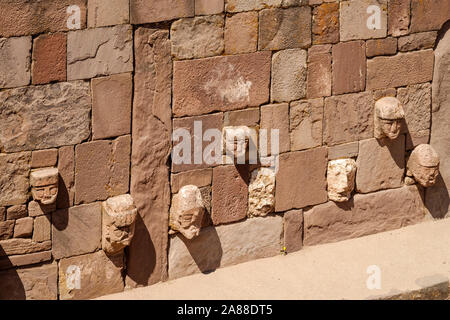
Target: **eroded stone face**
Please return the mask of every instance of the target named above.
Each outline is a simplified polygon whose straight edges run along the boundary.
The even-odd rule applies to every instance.
[[[199,235],[205,209],[200,189],[196,186],[192,185],[183,186],[178,193],[173,196],[172,201],[172,206],[170,210],[170,223],[171,233],[179,232],[188,239],[193,239]]]
[[[377,139],[381,139],[387,137],[392,140],[397,138],[399,136],[401,129],[401,124],[405,116],[402,104],[397,98],[393,97],[385,97],[378,100],[375,105],[375,114],[374,121],[375,130],[374,134]]]
[[[130,244],[134,234],[135,226],[135,222],[137,214],[137,209],[131,196],[127,194],[110,198],[102,203],[102,217],[103,221],[102,244],[103,250],[108,254],[115,254]]]
[[[261,216],[266,216],[274,211],[275,203],[275,173],[273,169],[267,168],[260,168],[252,171],[249,190],[248,217]]]
[[[31,172],[30,178],[31,188],[32,195],[34,200],[39,202],[44,205],[47,205],[55,203],[58,193],[58,185],[59,173],[57,168],[46,168]]]
[[[337,202],[344,202],[350,200],[353,191],[355,187],[355,180],[357,167],[355,159],[336,159],[338,160],[333,160],[328,163],[327,181],[328,183],[328,196],[330,200]]]
[[[440,161],[439,156],[436,152],[430,145],[426,144],[421,144],[415,148],[411,154],[407,164],[407,168],[408,170],[407,175],[414,178],[417,183],[424,187],[430,187],[434,185],[439,174],[439,167]]]
[[[257,138],[256,130],[245,126],[229,126],[223,128],[222,132],[223,138],[223,147],[224,153],[238,160],[238,163],[244,163],[249,151],[257,147]]]

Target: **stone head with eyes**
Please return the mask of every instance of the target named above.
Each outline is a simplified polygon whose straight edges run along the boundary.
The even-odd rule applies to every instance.
[[[415,181],[424,187],[429,187],[433,186],[436,182],[439,172],[440,159],[437,153],[430,145],[426,144],[421,144],[416,147],[411,154],[408,160],[407,167],[407,175],[414,178]]]
[[[357,168],[356,161],[353,159],[339,159],[337,160],[333,160],[328,163],[327,177],[328,189],[328,195],[330,200],[337,202],[342,202],[349,201],[351,197],[353,191],[355,187],[355,180]]]
[[[397,98],[393,97],[385,97],[378,100],[375,105],[375,109],[374,124],[375,127],[374,132],[375,138],[380,139],[384,138],[395,139],[398,137],[401,131],[402,123],[405,117],[405,115],[402,104]]]
[[[35,201],[39,202],[44,205],[55,204],[58,193],[58,188],[59,174],[57,168],[45,168],[31,172],[30,179],[32,196]]]

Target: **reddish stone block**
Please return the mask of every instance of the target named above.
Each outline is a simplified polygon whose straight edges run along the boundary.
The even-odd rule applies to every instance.
[[[411,33],[435,30],[440,30],[443,25],[446,21],[450,19],[450,2],[447,0],[411,0]]]
[[[384,38],[386,39],[368,40],[366,43],[366,53],[367,57],[370,57],[386,55],[393,55],[397,53],[397,38]]]
[[[208,168],[209,169],[196,170],[184,172],[177,174],[171,174],[171,181],[172,193],[177,193],[183,186],[188,185],[194,185],[198,187],[203,187],[211,185],[212,179],[212,169]]]
[[[60,177],[59,184],[57,201],[56,202],[57,208],[67,208],[73,205],[74,197],[74,169],[75,164],[74,157],[74,146],[66,146],[59,149],[59,154],[58,169]]]
[[[67,74],[66,66],[67,56],[67,37],[65,33],[55,33],[57,34],[42,35],[35,39],[34,38],[33,51],[32,76],[32,84],[44,84],[56,81],[65,81]]]
[[[258,33],[258,12],[245,12],[233,15],[226,18],[224,37],[225,41],[225,54],[251,53],[257,51]]]
[[[166,0],[162,1],[158,0],[130,0],[130,18],[131,24],[140,24],[157,22],[176,19],[183,17],[190,17],[195,15],[195,0],[185,0],[181,1],[177,0]]]
[[[388,3],[388,34],[394,37],[403,35],[408,34],[410,19],[410,10],[411,0],[389,0]]]
[[[19,219],[18,218],[15,222],[14,231],[14,238],[26,238],[31,237],[31,236],[33,232],[33,225],[34,219],[31,217],[27,217]]]
[[[312,27],[313,39],[313,44],[335,43],[339,42],[339,3],[324,3],[313,9],[313,23]]]
[[[438,31],[429,31],[431,32],[426,32],[413,34],[399,38],[398,43],[398,47],[399,51],[403,52],[408,51],[428,49],[434,48],[438,34]]]
[[[31,164],[31,168],[33,168],[52,167],[56,165],[58,156],[58,150],[56,149],[48,149],[44,150],[37,150],[32,152]]]
[[[279,154],[290,150],[289,122],[289,106],[286,102],[281,104],[276,104],[261,106],[261,118],[260,129],[267,129],[267,147],[268,155],[272,154],[271,130],[275,129],[279,130]]]
[[[14,226],[15,222],[13,220],[9,220],[7,221],[1,221],[0,224],[0,240],[5,240],[9,239],[13,237],[14,230]]]
[[[302,248],[303,244],[303,210],[294,210],[284,213],[284,247],[286,248],[286,252],[290,253],[298,251]]]
[[[234,111],[224,113],[224,126],[246,126],[250,127],[258,125],[260,120],[260,111],[258,107],[249,109]]]
[[[334,45],[332,50],[333,64],[333,95],[363,91],[365,89],[366,73],[366,60],[365,45],[364,41],[350,41],[352,42],[341,43]]]
[[[7,220],[13,220],[23,218],[27,216],[27,206],[25,205],[14,205],[16,206],[12,206],[7,209]]]
[[[309,50],[308,55],[307,89],[307,99],[317,98],[331,95],[332,87],[332,61],[331,54],[327,52],[315,52],[315,46]]]

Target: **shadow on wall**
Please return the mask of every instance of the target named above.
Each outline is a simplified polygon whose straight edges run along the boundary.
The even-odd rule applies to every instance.
[[[0,271],[0,300],[26,300],[25,288],[16,270],[3,249],[0,244],[0,268],[5,270]]]

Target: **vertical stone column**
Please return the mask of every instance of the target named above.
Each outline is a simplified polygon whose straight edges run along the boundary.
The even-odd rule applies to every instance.
[[[168,162],[171,144],[171,88],[172,70],[171,49],[168,29],[154,29],[142,27],[135,31],[135,66],[132,134],[131,187],[131,193],[138,211],[136,222],[135,236],[128,251],[126,287],[146,286],[164,280],[167,276],[168,223],[170,200],[169,169]]]

